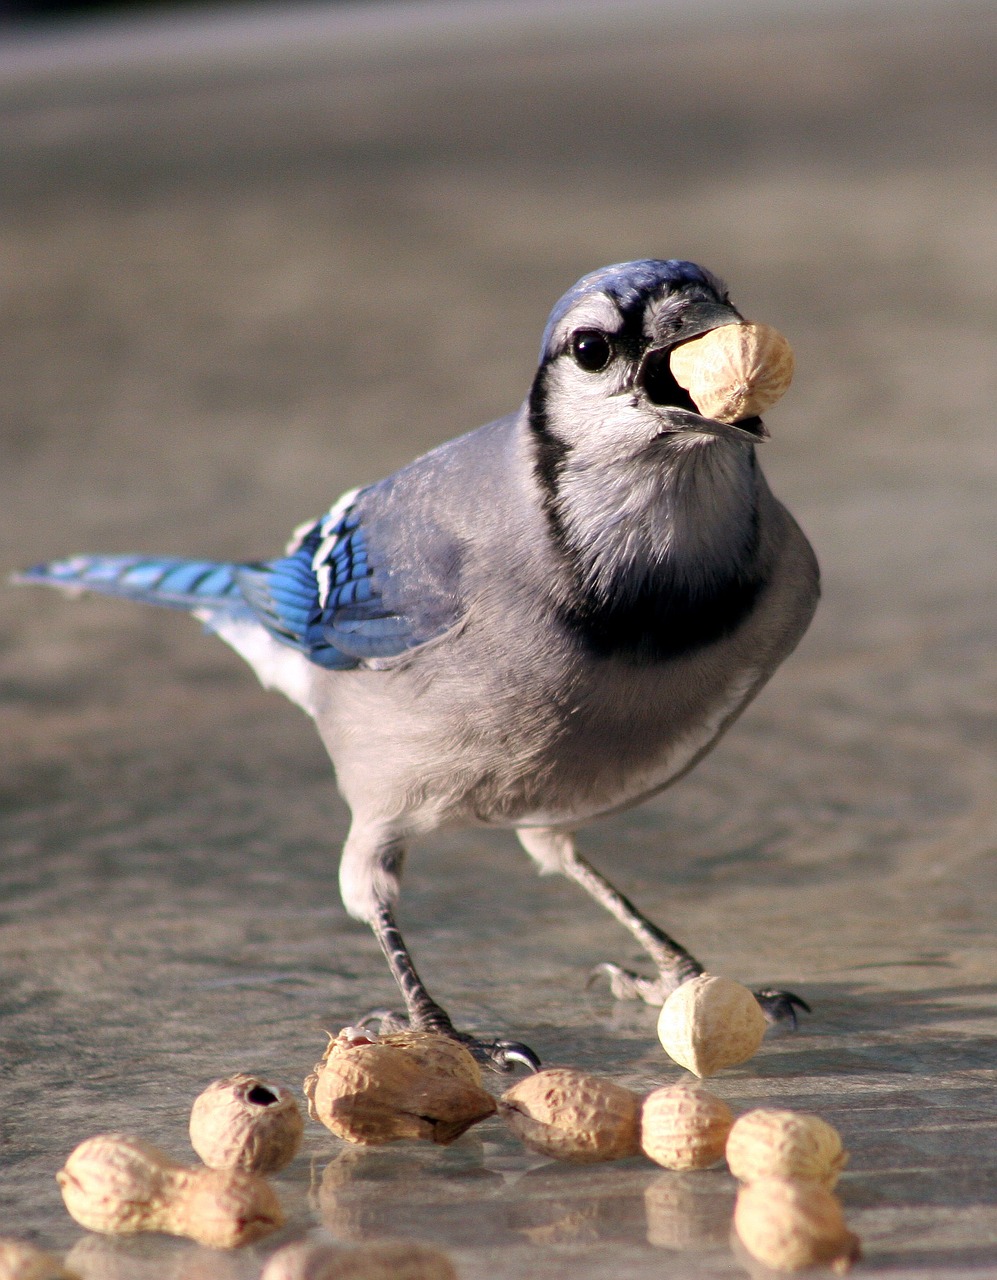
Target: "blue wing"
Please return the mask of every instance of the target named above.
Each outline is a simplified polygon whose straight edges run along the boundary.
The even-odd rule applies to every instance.
[[[244,566],[236,574],[240,590],[261,623],[278,639],[305,652],[312,661],[330,669],[350,669],[367,660],[396,657],[446,631],[456,619],[451,611],[426,613],[425,601],[417,601],[411,610],[385,600],[385,587],[394,586],[391,596],[400,597],[388,566],[373,564],[361,515],[353,504],[357,495],[350,495],[338,503],[327,516],[300,531],[288,555],[259,566]]]
[[[396,563],[372,564],[368,539],[356,502],[363,494],[352,493],[341,499],[325,517],[301,529],[286,556],[264,563],[238,565],[141,556],[78,556],[27,570],[18,580],[78,590],[90,590],[196,612],[210,628],[225,618],[242,617],[257,621],[278,640],[304,653],[312,661],[328,669],[349,670],[370,661],[398,656],[448,630],[460,617],[451,592],[441,589],[432,571],[421,574]]]

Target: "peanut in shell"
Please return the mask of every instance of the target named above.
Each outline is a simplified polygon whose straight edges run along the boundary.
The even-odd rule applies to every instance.
[[[759,1108],[748,1112],[737,1119],[728,1136],[725,1153],[731,1173],[742,1182],[751,1182],[763,1177],[771,1177],[814,1182],[833,1190],[848,1158],[837,1129],[815,1115],[783,1109]]]
[[[230,1248],[260,1239],[283,1225],[284,1217],[275,1193],[261,1177],[238,1170],[219,1170],[181,1165],[152,1145],[130,1135],[104,1134],[83,1141],[69,1156],[63,1169],[56,1175],[67,1210],[76,1222],[92,1231],[114,1234],[131,1234],[149,1231],[184,1236],[215,1248]]]
[[[550,1068],[525,1077],[505,1092],[499,1101],[499,1112],[508,1127],[530,1149],[559,1159],[578,1162],[596,1162],[628,1157],[639,1153],[641,1099],[633,1092],[608,1080],[569,1068]]]
[[[79,1280],[77,1273],[69,1270],[53,1255],[29,1243],[10,1238],[0,1238],[0,1280]]]
[[[323,1058],[303,1084],[311,1115],[340,1137],[354,1143],[375,1144],[410,1138],[447,1145],[476,1123],[496,1112],[495,1099],[480,1086],[480,1070],[467,1049],[447,1037],[425,1033],[401,1033],[401,1037],[387,1037],[371,1042],[343,1038],[331,1039]]]
[[[641,1146],[646,1156],[663,1167],[674,1170],[687,1170],[708,1168],[723,1158],[728,1135],[734,1123],[734,1115],[728,1105],[697,1082],[683,1081],[655,1090],[644,1099],[641,1114]]]
[[[373,1243],[353,1248],[331,1245],[303,1243],[292,1244],[280,1250],[271,1257],[263,1271],[261,1280],[457,1280],[457,1272],[448,1256],[436,1248],[414,1241],[391,1241],[382,1243]]]
[[[236,1168],[262,1174],[275,1172],[290,1163],[300,1147],[305,1124],[296,1099],[286,1087],[264,1081],[255,1076],[240,1073],[213,1082],[197,1097],[192,1108],[189,1130],[192,1146],[205,1165],[214,1168]]]
[[[730,978],[705,973],[682,984],[666,1000],[660,1012],[657,1029],[660,1043],[672,1059],[699,1077],[708,1077],[727,1067],[738,1065],[751,1057],[762,1043],[767,1025],[764,1015],[752,992]]]
[[[722,326],[678,345],[671,352],[669,362],[672,374],[680,386],[687,390],[702,415],[731,424],[761,414],[780,399],[790,384],[794,369],[794,357],[789,343],[776,329],[764,324],[741,323]]]

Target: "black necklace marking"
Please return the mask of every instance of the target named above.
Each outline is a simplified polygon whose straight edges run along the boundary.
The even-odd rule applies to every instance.
[[[570,566],[574,583],[569,599],[558,608],[561,624],[581,639],[588,651],[597,657],[619,657],[638,662],[657,662],[690,654],[734,632],[753,610],[764,583],[758,564],[758,513],[754,510],[737,569],[693,587],[664,565],[635,585],[629,581],[616,592],[598,593],[585,584],[582,555],[567,533],[560,511],[560,481],[571,447],[550,429],[546,406],[548,359],[540,367],[532,385],[528,401],[528,418],[534,446],[534,470],[554,547]]]
[[[600,601],[591,594],[580,596],[560,610],[563,624],[581,638],[590,652],[599,657],[621,657],[640,662],[658,662],[689,654],[731,634],[751,614],[763,585],[761,575],[753,570],[732,576],[694,592],[684,584],[669,580],[665,574],[643,583],[625,599]]]

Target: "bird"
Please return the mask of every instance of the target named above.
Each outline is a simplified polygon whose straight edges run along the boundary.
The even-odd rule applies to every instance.
[[[805,534],[765,483],[756,452],[769,432],[758,415],[727,423],[704,414],[671,372],[670,356],[679,345],[744,320],[719,277],[688,260],[647,258],[591,270],[559,299],[546,322],[535,375],[518,410],[438,446],[387,477],[343,494],[325,514],[300,526],[282,554],[268,560],[227,563],[144,555],[77,555],[25,570],[18,581],[107,594],[188,611],[250,663],[263,685],[283,693],[313,718],[352,818],[339,863],[339,889],[347,913],[372,929],[400,992],[405,1011],[380,1011],[390,1024],[455,1037],[497,1070],[540,1069],[540,1057],[522,1041],[475,1036],[459,1027],[421,981],[395,913],[408,846],[439,829],[477,826],[511,829],[541,874],[559,873],[578,885],[628,930],[650,960],[653,977],[605,962],[613,995],[656,1003],[705,970],[691,953],[645,915],[577,850],[576,835],[586,824],[634,806],[678,781],[710,751],[796,645],[811,621],[819,596],[819,566]],[[801,997],[766,988],[755,994],[770,1021],[795,1021]]]

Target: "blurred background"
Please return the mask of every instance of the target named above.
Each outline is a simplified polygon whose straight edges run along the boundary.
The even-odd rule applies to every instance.
[[[401,3],[220,6],[17,4],[0,6],[0,542],[5,570],[76,551],[143,551],[250,559],[274,554],[297,524],[440,441],[517,407],[528,387],[549,306],[586,270],[638,256],[691,257],[726,279],[740,310],[787,333],[797,352],[796,384],[768,416],[765,473],[809,533],[824,567],[825,599],[805,642],[718,750],[672,793],[586,833],[584,851],[713,969],[802,991],[817,1014],[717,1086],[737,1107],[779,1097],[837,1122],[855,1153],[842,1192],[875,1267],[899,1275],[959,1276],[997,1265],[997,1183],[977,1144],[995,1126],[994,541],[995,16],[985,3],[757,1]],[[0,1016],[0,1218],[53,1248],[78,1240],[51,1177],[73,1144],[94,1130],[131,1129],[180,1153],[189,1102],[210,1078],[248,1068],[299,1083],[333,1029],[394,998],[377,947],[338,907],[334,856],[347,826],[326,759],[309,724],[183,616],[5,587],[0,606]],[[667,1078],[649,1009],[615,1010],[583,986],[592,963],[632,959],[627,941],[563,884],[538,879],[503,832],[435,837],[412,856],[401,920],[429,985],[469,1025],[522,1037],[543,1055],[648,1087]],[[660,1275],[663,1244],[683,1236],[643,1223],[648,1170],[628,1166],[607,1202],[593,1172],[538,1193],[551,1212],[524,1209],[528,1158],[494,1129],[469,1164],[488,1171],[488,1205],[471,1195],[476,1232],[452,1235],[465,1276],[558,1274],[567,1246],[578,1276]],[[728,1275],[725,1228],[671,1259],[675,1276]],[[297,1231],[316,1225],[310,1167],[294,1165],[281,1185]],[[423,1217],[430,1239],[442,1209],[465,1174],[441,1165]],[[310,1160],[328,1161],[334,1142],[311,1129]],[[85,1276],[115,1274],[106,1256],[80,1265]],[[135,1277],[148,1259],[137,1243],[122,1265]]]

